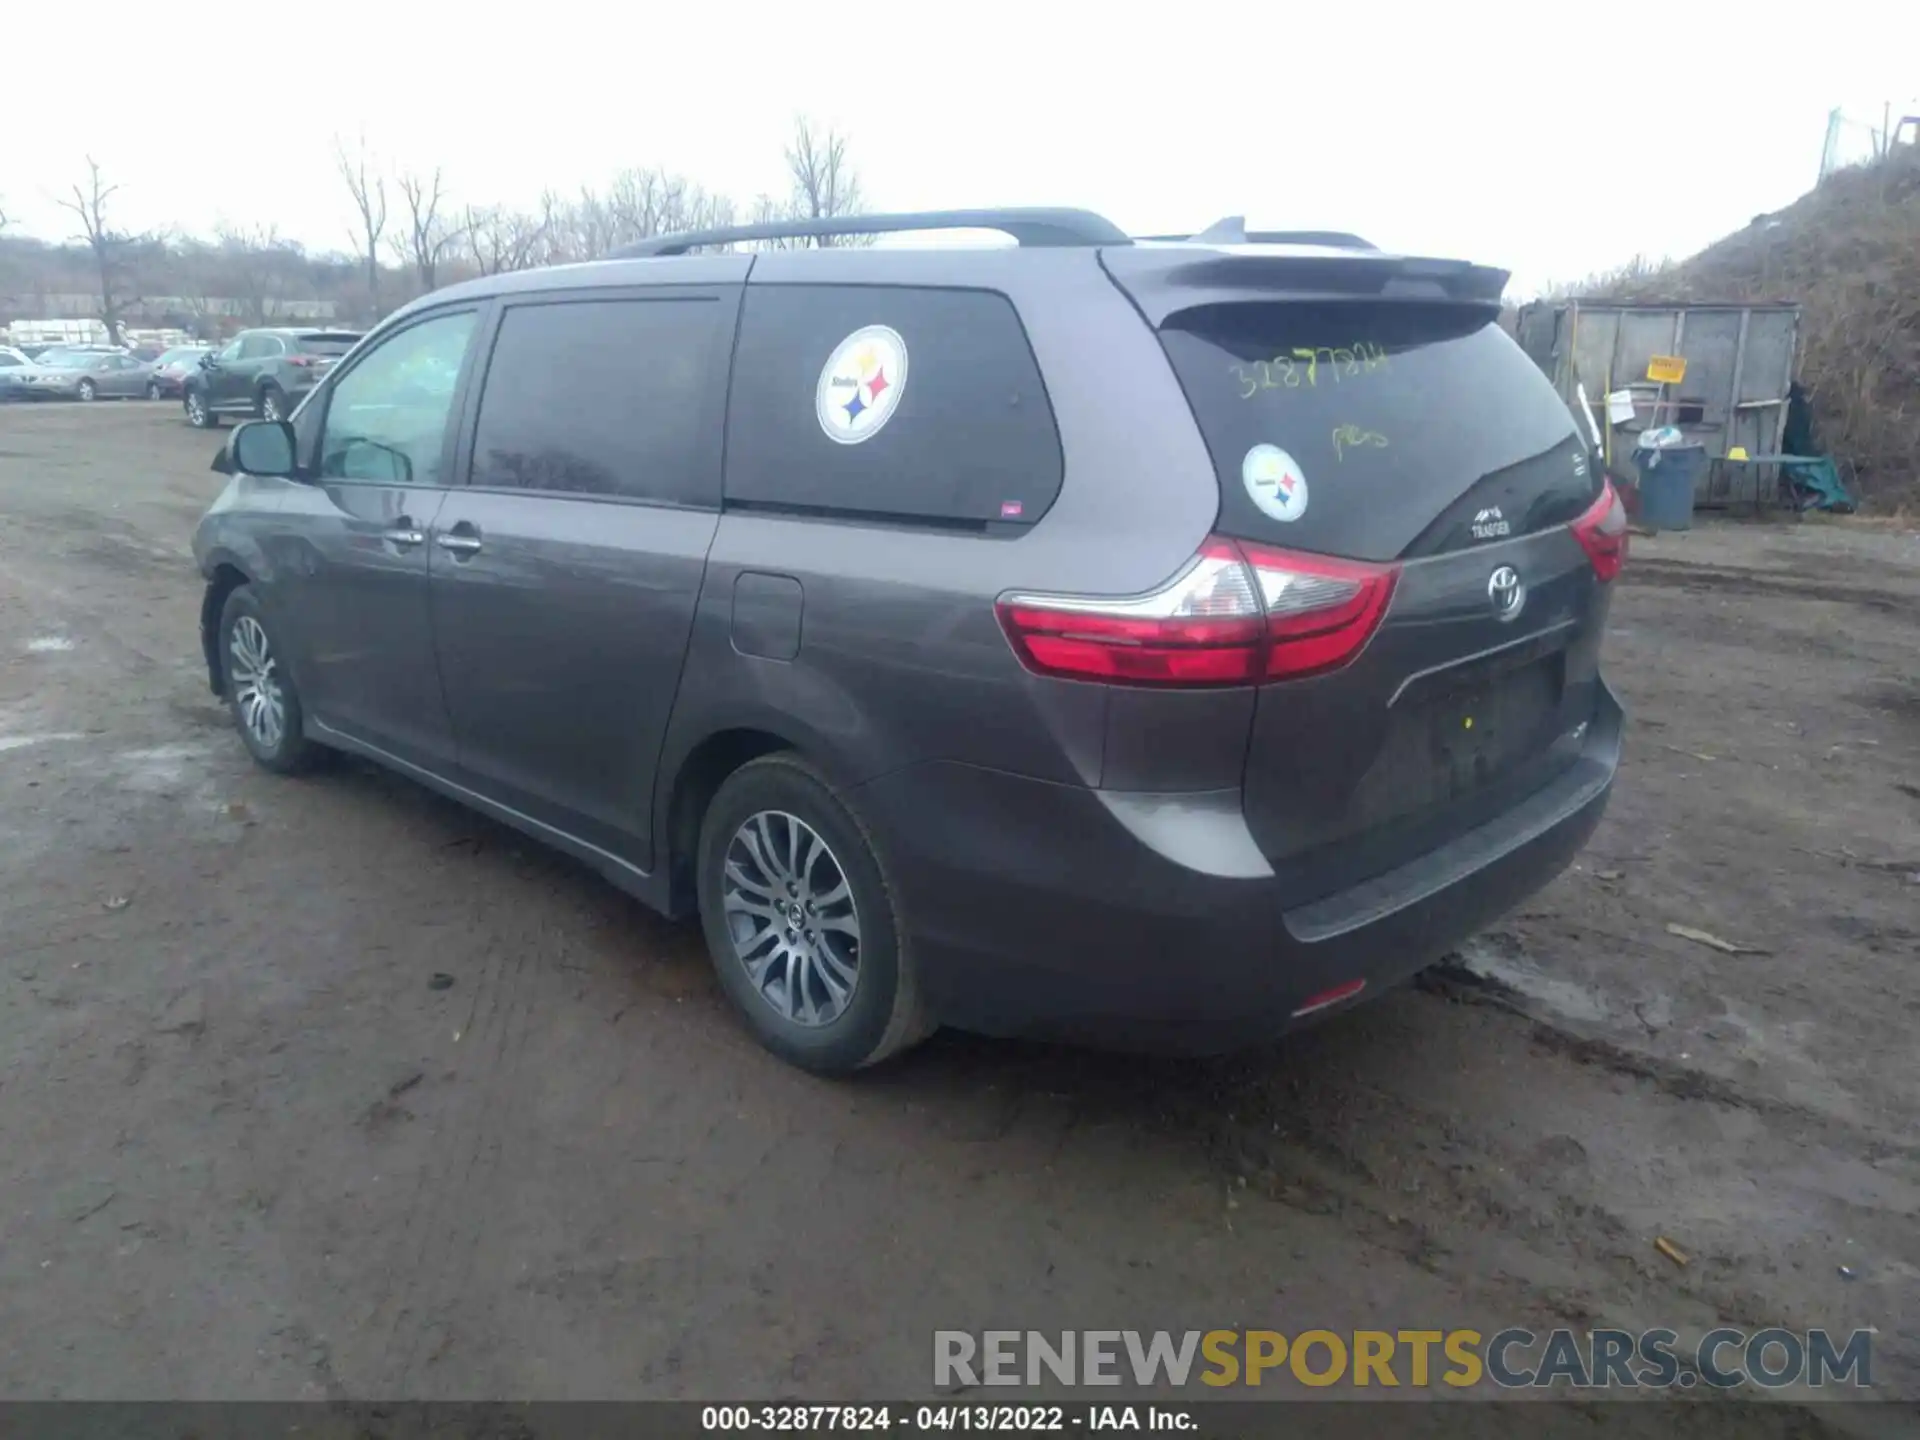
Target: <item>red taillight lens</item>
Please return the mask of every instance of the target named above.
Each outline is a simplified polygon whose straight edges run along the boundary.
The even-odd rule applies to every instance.
[[[294,355],[286,357],[287,364],[297,367],[306,368],[316,365],[316,361],[313,357],[305,355]]]
[[[1610,480],[1603,480],[1603,490],[1592,506],[1571,524],[1570,530],[1588,555],[1597,579],[1609,583],[1618,576],[1627,557],[1629,540],[1626,510]]]
[[[1002,625],[1025,665],[1036,673],[1111,683],[1158,686],[1243,685],[1320,673],[1348,663],[1363,649],[1387,608],[1399,568],[1297,554],[1212,536],[1189,565],[1163,587],[1147,595],[1122,599],[1034,594],[1007,595],[997,606]]]

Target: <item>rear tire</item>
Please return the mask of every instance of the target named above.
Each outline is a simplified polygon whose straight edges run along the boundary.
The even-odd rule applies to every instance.
[[[919,999],[911,953],[882,861],[865,824],[812,767],[792,755],[775,754],[749,762],[723,782],[703,818],[698,849],[697,886],[705,938],[722,987],[762,1045],[785,1061],[819,1075],[844,1075],[881,1061],[926,1037],[934,1028]]]
[[[224,603],[218,634],[224,693],[237,730],[255,762],[278,774],[296,774],[314,769],[331,754],[303,734],[304,715],[297,689],[281,661],[282,650],[249,585],[240,585],[231,592]]]

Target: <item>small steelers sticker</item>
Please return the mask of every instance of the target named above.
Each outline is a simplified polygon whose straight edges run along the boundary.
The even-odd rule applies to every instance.
[[[1242,466],[1243,483],[1250,498],[1261,511],[1275,520],[1289,523],[1299,520],[1308,508],[1309,494],[1307,482],[1297,462],[1285,451],[1273,444],[1254,445],[1247,453]]]

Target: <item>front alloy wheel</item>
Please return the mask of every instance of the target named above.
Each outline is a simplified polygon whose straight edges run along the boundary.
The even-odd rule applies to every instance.
[[[84,402],[91,402],[97,399],[97,388],[91,380],[82,379],[79,383],[76,390],[77,398]]]
[[[228,679],[233,689],[233,701],[244,728],[262,751],[278,752],[286,730],[286,709],[275,657],[263,626],[254,616],[239,615],[229,633]]]
[[[807,1028],[830,1024],[845,1011],[859,983],[860,927],[858,910],[847,878],[828,844],[802,820],[785,812],[761,811],[739,825],[726,853],[722,905],[734,953],[760,997],[785,1019]]]
[[[189,424],[196,428],[210,428],[212,418],[204,395],[199,390],[189,390],[184,397],[184,411]]]
[[[251,755],[262,767],[280,774],[301,773],[325,761],[331,754],[306,736],[303,711],[297,689],[284,667],[270,627],[248,585],[240,585],[229,594],[222,611],[218,652],[223,666],[222,689],[235,724]]]
[[[277,422],[285,419],[287,413],[285,399],[277,389],[269,388],[262,392],[260,404],[260,411],[263,419],[270,422]]]

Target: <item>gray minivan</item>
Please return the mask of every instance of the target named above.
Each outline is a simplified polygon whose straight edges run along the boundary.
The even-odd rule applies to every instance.
[[[340,750],[371,758],[577,856],[665,913],[700,917],[722,985],[763,1044],[801,1067],[844,1073],[901,1049],[938,1025],[1192,1054],[1252,1044],[1392,987],[1558,874],[1599,821],[1617,765],[1623,714],[1598,670],[1610,591],[1626,553],[1625,513],[1563,402],[1496,322],[1503,271],[1383,253],[1347,235],[1255,235],[1230,222],[1188,239],[1139,241],[1086,211],[968,211],[752,226],[653,239],[596,262],[488,277],[427,295],[381,323],[290,417],[242,424],[215,465],[231,478],[196,532],[208,677],[259,764],[290,773]],[[960,227],[1002,230],[1012,246],[779,248],[737,254],[741,242]]]

